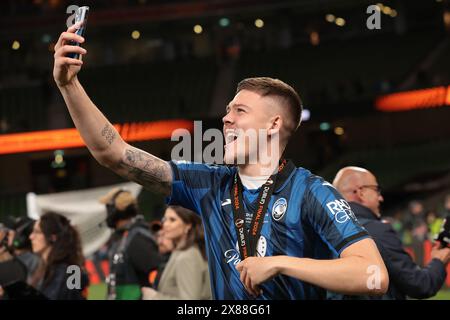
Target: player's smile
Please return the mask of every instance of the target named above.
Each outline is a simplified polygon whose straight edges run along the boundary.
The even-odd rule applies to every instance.
[[[238,132],[240,130],[232,129],[226,129],[225,132],[225,147],[226,149],[234,145],[234,144],[237,140],[239,135]]]

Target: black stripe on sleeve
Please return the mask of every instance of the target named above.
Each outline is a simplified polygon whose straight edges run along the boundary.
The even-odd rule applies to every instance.
[[[368,235],[367,231],[362,231],[358,233],[346,238],[341,242],[340,241],[339,245],[335,248],[337,252],[341,252],[339,251],[347,244],[352,241],[361,237],[363,237]]]

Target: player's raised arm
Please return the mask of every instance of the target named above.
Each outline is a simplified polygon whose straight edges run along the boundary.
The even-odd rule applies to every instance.
[[[81,136],[90,151],[99,163],[111,169],[123,177],[141,184],[149,190],[167,195],[169,194],[172,180],[172,173],[168,163],[148,153],[133,147],[126,143],[108,120],[91,100],[78,80],[77,75],[83,64],[82,60],[65,57],[69,53],[77,53],[84,56],[87,52],[82,46],[84,38],[75,34],[77,24],[61,34],[55,47],[53,76],[58,87],[61,92],[73,121]],[[69,45],[70,40],[80,43],[80,47]]]

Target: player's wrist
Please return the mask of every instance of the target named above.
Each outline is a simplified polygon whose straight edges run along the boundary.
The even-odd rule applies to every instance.
[[[281,274],[282,274],[285,269],[284,256],[274,256],[269,258],[271,258],[271,268],[274,275],[275,276]]]
[[[60,90],[66,90],[70,91],[70,90],[75,88],[80,85],[80,84],[76,75],[72,79],[66,82],[64,82],[56,81],[57,86],[59,89]]]

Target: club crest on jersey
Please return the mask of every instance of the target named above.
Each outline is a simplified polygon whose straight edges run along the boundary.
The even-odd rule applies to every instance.
[[[287,209],[287,200],[284,198],[279,198],[274,204],[272,208],[272,216],[275,221],[279,221],[284,215]]]

